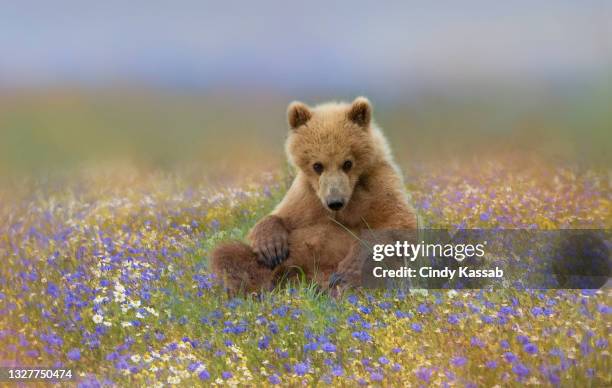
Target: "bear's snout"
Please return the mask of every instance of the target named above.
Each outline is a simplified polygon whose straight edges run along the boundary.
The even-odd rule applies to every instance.
[[[345,203],[343,199],[339,198],[335,198],[331,199],[328,199],[327,202],[327,207],[333,211],[336,211],[341,210]]]
[[[352,190],[349,178],[345,173],[338,171],[331,171],[329,172],[324,172],[319,179],[319,186],[318,195],[323,205],[332,211],[338,211],[345,207],[349,200],[350,199]]]

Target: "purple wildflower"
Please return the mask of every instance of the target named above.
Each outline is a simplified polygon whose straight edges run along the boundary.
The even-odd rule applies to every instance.
[[[370,375],[371,382],[372,381],[382,381],[384,377],[382,373],[378,372],[372,372]]]
[[[198,376],[200,379],[201,380],[208,380],[210,377],[210,373],[206,370],[202,370],[198,375]]]
[[[516,361],[517,360],[517,356],[513,353],[511,352],[507,352],[503,354],[506,361],[512,363]]]
[[[431,311],[429,307],[425,304],[421,303],[417,308],[417,312],[424,314],[426,314],[430,312]]]
[[[268,348],[270,341],[270,337],[268,336],[264,336],[263,338],[258,341],[258,348],[261,350]]]
[[[276,385],[280,384],[282,382],[277,374],[272,374],[269,378],[268,380],[271,384]]]
[[[78,348],[74,348],[69,351],[68,351],[67,355],[70,360],[77,361],[79,360],[81,356],[80,351]]]
[[[458,357],[454,357],[451,362],[455,367],[459,367],[464,366],[467,362],[467,358],[462,356],[456,356]]]
[[[536,354],[538,353],[538,349],[536,345],[530,342],[524,345],[524,350],[529,354]]]
[[[519,362],[518,362],[514,364],[512,368],[512,371],[520,377],[524,377],[528,375],[530,372],[530,370],[523,364]]]
[[[329,342],[325,343],[321,347],[323,351],[328,352],[335,352],[336,350],[336,346],[333,344]]]
[[[296,374],[299,376],[304,376],[307,372],[308,374],[309,369],[308,365],[305,363],[300,362],[300,363],[295,364],[293,369],[295,374]]]
[[[372,339],[369,333],[365,331],[357,331],[352,333],[352,337],[357,339],[363,342],[366,342]]]
[[[419,379],[424,381],[428,384],[430,380],[432,375],[432,370],[425,367],[420,367],[415,373],[415,374]]]
[[[334,365],[332,369],[332,374],[337,377],[345,375],[344,374],[344,370],[341,365],[337,364],[338,365]]]

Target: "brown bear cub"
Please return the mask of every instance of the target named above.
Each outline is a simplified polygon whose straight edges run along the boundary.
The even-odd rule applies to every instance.
[[[291,273],[300,272],[323,287],[330,287],[340,282],[350,285],[359,285],[364,258],[361,236],[372,230],[415,230],[416,217],[405,190],[401,173],[394,163],[386,140],[381,131],[372,121],[372,106],[366,98],[360,96],[351,103],[328,103],[311,108],[300,102],[292,102],[288,108],[289,134],[286,143],[286,151],[289,162],[296,168],[297,174],[288,192],[272,213],[258,222],[248,235],[249,244],[234,242],[217,247],[211,254],[211,269],[220,278],[231,293],[258,291],[271,288],[281,279]]]

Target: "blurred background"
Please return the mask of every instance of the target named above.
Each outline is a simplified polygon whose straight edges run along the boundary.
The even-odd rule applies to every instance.
[[[484,158],[491,154],[527,152],[560,163],[573,162],[609,168],[612,150],[612,3],[605,1],[558,1],[526,1],[412,2],[310,1],[300,2],[116,1],[94,2],[72,1],[2,1],[0,9],[0,175],[3,180],[105,164],[160,170],[192,167],[204,171],[247,169],[273,169],[283,164],[282,145],[286,132],[285,108],[291,100],[298,99],[313,104],[331,99],[350,99],[363,94],[374,102],[375,116],[391,140],[396,156],[404,167],[432,159]]]

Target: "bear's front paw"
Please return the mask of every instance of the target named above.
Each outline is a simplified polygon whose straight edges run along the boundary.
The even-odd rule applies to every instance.
[[[260,221],[253,229],[250,234],[250,238],[254,252],[258,255],[256,260],[272,269],[284,261],[289,256],[288,241],[288,232],[280,218],[275,216],[268,216]]]

